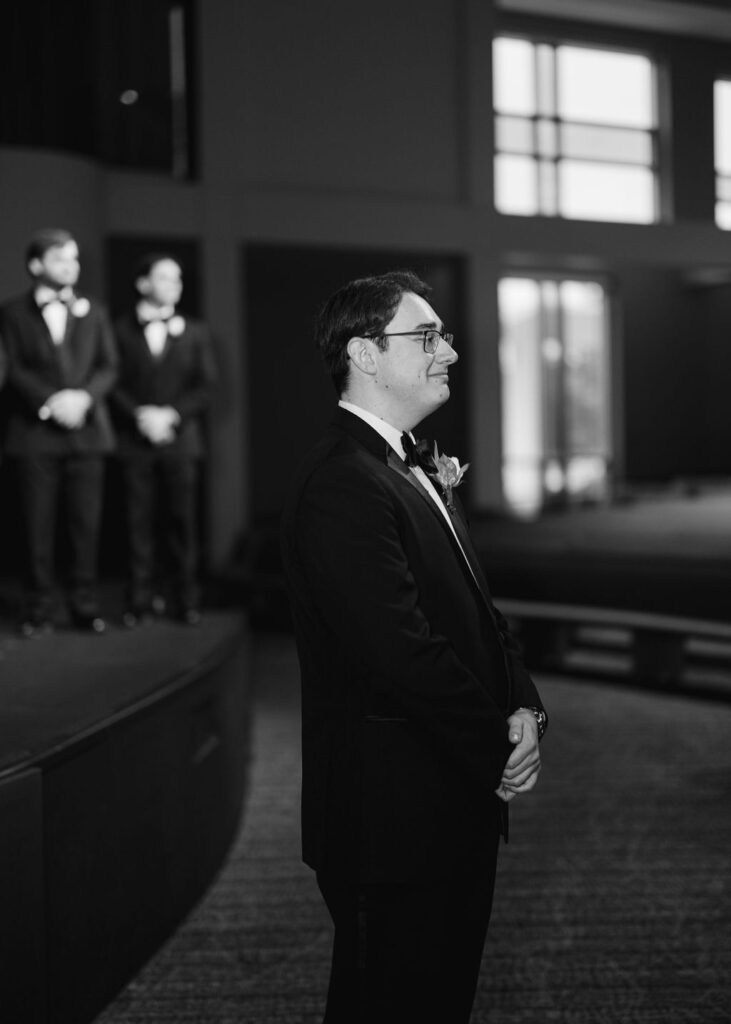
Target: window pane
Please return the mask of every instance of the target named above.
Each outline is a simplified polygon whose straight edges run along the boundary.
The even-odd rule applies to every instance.
[[[510,214],[535,215],[538,211],[536,170],[535,161],[527,157],[499,155],[495,159],[495,205],[499,212]]]
[[[721,177],[717,179],[717,184],[716,189],[717,197],[720,201],[731,202],[731,178]]]
[[[517,512],[534,513],[546,503],[562,496],[598,500],[606,496],[610,453],[606,297],[600,282],[525,278],[504,278],[499,284],[501,390],[504,494],[507,502]]]
[[[655,126],[655,111],[652,64],[645,56],[582,47],[560,46],[557,50],[558,92],[558,113],[567,120],[650,128]]]
[[[542,503],[542,371],[540,349],[540,316],[539,283],[530,279],[507,278],[500,280],[498,293],[501,331],[500,351],[503,458],[503,486],[506,499],[513,508],[527,512],[538,510]]]
[[[569,494],[575,497],[597,501],[606,497],[608,490],[608,482],[607,461],[601,457],[581,456],[572,458],[568,461],[566,475],[566,488]]]
[[[606,390],[606,373],[604,343],[605,328],[604,291],[596,282],[563,282],[561,286],[565,372],[566,452],[576,455],[604,455],[608,448],[608,434]]]
[[[715,138],[715,163],[717,171],[726,174],[731,174],[731,81],[715,81],[714,86],[714,116]]]
[[[562,155],[570,158],[602,161],[607,160],[651,165],[653,161],[653,143],[651,134],[641,131],[616,129],[589,125],[563,124],[560,130]]]
[[[717,226],[725,230],[731,230],[731,203],[727,202],[717,202],[715,209],[715,218]]]
[[[649,223],[655,221],[655,193],[654,176],[649,169],[612,165],[562,161],[559,165],[559,180],[560,212],[566,217],[591,220]]]
[[[495,109],[504,113],[531,115],[535,113],[535,85],[534,44],[521,40],[501,37],[494,40],[493,47],[493,101]]]
[[[497,116],[495,126],[495,142],[497,150],[505,152],[533,154],[534,150],[534,141],[533,122],[524,118]]]
[[[539,185],[539,212],[544,215],[555,216],[558,211],[558,194],[556,165],[554,161],[539,161],[538,165]]]
[[[538,112],[543,115],[550,116],[555,116],[556,112],[555,81],[555,52],[552,46],[545,44],[539,44],[537,48],[536,56],[537,60],[538,88]]]

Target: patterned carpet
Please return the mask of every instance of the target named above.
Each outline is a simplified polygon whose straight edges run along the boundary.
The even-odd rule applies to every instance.
[[[511,845],[502,852],[494,912],[472,1024],[731,1024],[731,706],[546,677],[539,682],[553,720],[544,744],[544,770],[536,793],[513,805]],[[100,1024],[320,1024],[331,943],[329,923],[310,872],[300,864],[298,826],[299,735],[296,661],[289,636],[265,635],[258,638],[254,765],[241,834],[215,885],[178,932],[96,1022]]]

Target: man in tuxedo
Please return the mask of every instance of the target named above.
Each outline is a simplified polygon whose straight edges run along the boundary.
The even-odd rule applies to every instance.
[[[317,339],[340,400],[335,420],[299,468],[286,501],[282,522],[282,549],[301,671],[303,728],[303,858],[313,868],[336,929],[325,1024],[404,1022],[464,1024],[469,1020],[491,906],[499,835],[507,835],[507,803],[534,788],[540,765],[538,742],[546,724],[545,711],[502,617],[494,608],[454,491],[462,466],[443,455],[437,460],[409,432],[450,397],[449,374],[458,357],[420,278],[401,271],[349,282],[325,304],[317,323]]]
[[[67,230],[51,229],[36,232],[26,249],[26,266],[33,282],[29,292],[0,306],[0,331],[7,354],[6,454],[14,458],[18,472],[27,543],[28,594],[19,627],[23,636],[34,637],[53,629],[54,543],[59,492],[64,494],[65,525],[70,549],[69,613],[76,628],[101,634],[105,628],[97,593],[97,554],[103,495],[104,456],[113,449],[114,437],[104,399],[116,376],[116,355],[109,321],[104,307],[75,291],[81,267],[77,242]]]
[[[199,469],[205,451],[201,415],[209,405],[216,374],[210,332],[204,323],[176,312],[184,288],[181,262],[166,253],[149,253],[139,262],[135,275],[136,307],[114,323],[120,362],[119,380],[110,398],[118,430],[118,453],[121,461],[126,501],[129,548],[129,576],[125,624],[133,628],[152,614],[158,588],[156,556],[158,528],[163,517],[173,616],[189,626],[200,622],[200,597],[198,579],[198,533],[197,510]]]

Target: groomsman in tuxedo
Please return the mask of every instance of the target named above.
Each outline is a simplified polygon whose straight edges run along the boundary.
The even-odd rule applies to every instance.
[[[539,741],[547,722],[543,705],[501,615],[494,607],[455,492],[466,467],[414,438],[410,431],[450,397],[449,375],[458,359],[452,338],[428,300],[428,286],[408,271],[349,282],[324,305],[317,326],[317,339],[340,400],[334,421],[294,476],[282,517],[282,549],[301,672],[303,728],[302,830],[304,859],[313,869],[336,929],[325,1024],[404,1024],[468,1024],[491,907],[500,833],[507,837],[507,804],[534,788],[540,766]]]
[[[51,630],[54,624],[54,543],[59,493],[64,497],[64,521],[70,549],[69,610],[72,623],[80,630],[101,633],[105,628],[97,593],[97,557],[103,493],[104,456],[113,449],[114,437],[104,399],[116,379],[116,356],[111,329],[105,308],[75,291],[81,267],[77,242],[67,230],[52,229],[36,232],[26,250],[26,266],[33,282],[29,292],[0,306],[0,332],[7,354],[7,422],[5,450],[16,461],[27,542],[28,596],[19,626],[21,634],[30,638]]]
[[[119,379],[111,398],[119,435],[118,448],[125,489],[129,547],[129,577],[125,623],[132,628],[152,615],[158,589],[157,537],[162,517],[169,576],[173,617],[190,626],[200,622],[200,594],[198,578],[198,530],[197,509],[199,468],[204,455],[204,440],[201,419],[210,402],[216,375],[211,337],[207,325],[176,311],[184,288],[181,262],[166,253],[150,253],[141,260],[135,273],[136,306],[114,324],[120,360]]]

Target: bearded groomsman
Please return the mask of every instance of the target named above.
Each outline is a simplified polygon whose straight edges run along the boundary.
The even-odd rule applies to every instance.
[[[210,402],[216,374],[210,331],[203,322],[180,314],[177,309],[183,290],[183,269],[178,259],[166,253],[149,253],[136,266],[135,286],[138,297],[135,307],[114,324],[120,359],[119,379],[111,397],[119,438],[118,453],[121,461],[127,512],[129,573],[124,621],[129,628],[138,625],[158,610],[159,589],[168,590],[173,617],[190,626],[200,622],[200,602],[197,507],[200,466],[205,453],[202,417]],[[161,575],[159,553],[168,564]]]
[[[22,635],[32,638],[53,628],[54,543],[58,495],[63,491],[65,520],[70,550],[68,605],[72,624],[80,629],[100,633],[105,629],[97,594],[97,557],[103,493],[104,456],[113,449],[114,438],[104,399],[116,377],[116,356],[110,324],[104,307],[75,291],[80,271],[79,249],[75,238],[65,229],[38,230],[26,249],[26,266],[33,282],[29,292],[0,306],[0,330],[7,352],[8,419],[5,450],[16,461],[26,530],[28,593],[19,628]]]
[[[495,609],[454,491],[466,467],[416,440],[410,431],[450,398],[450,375],[458,358],[452,337],[429,302],[427,285],[409,271],[350,281],[325,303],[315,333],[340,401],[331,425],[294,476],[282,518],[282,549],[301,670],[303,767],[302,820],[304,860],[312,867],[336,928],[325,1024],[468,1024],[492,902],[499,834],[507,832],[507,804],[534,788],[540,766],[539,740],[546,725],[546,713],[502,617]]]

